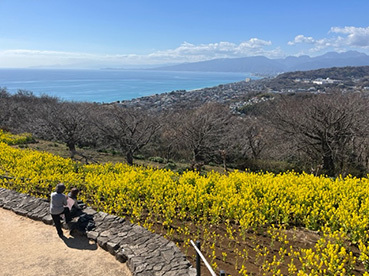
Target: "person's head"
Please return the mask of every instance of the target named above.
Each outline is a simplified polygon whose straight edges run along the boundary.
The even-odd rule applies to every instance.
[[[72,198],[76,198],[79,192],[80,191],[76,188],[72,188],[70,192],[70,197]]]
[[[64,192],[66,188],[64,184],[65,183],[60,183],[56,185],[56,187],[55,191],[58,193],[62,193]]]

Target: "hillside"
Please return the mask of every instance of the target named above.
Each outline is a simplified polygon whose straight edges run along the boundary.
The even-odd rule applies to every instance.
[[[276,77],[276,79],[289,79],[304,78],[308,79],[327,78],[342,80],[355,79],[363,78],[369,76],[369,66],[358,66],[356,67],[348,66],[346,67],[337,67],[318,69],[319,70],[301,71],[287,72]]]
[[[345,91],[369,91],[369,66],[363,66],[359,67],[337,67],[306,71],[300,71],[284,73],[272,78],[266,78],[258,80],[245,81],[227,84],[191,91],[181,90],[119,102],[122,106],[137,107],[154,110],[168,110],[182,108],[191,108],[200,106],[205,103],[214,102],[230,105],[234,109],[247,104],[249,100],[253,98],[255,94],[272,93],[276,94],[283,93],[323,93],[335,88],[345,89]]]

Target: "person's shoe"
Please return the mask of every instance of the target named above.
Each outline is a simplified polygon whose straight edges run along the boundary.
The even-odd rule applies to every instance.
[[[65,237],[63,233],[59,233],[58,236],[62,239]]]

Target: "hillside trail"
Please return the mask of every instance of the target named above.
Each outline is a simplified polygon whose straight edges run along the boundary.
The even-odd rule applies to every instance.
[[[93,242],[82,236],[70,236],[68,230],[63,230],[65,238],[61,239],[57,234],[55,227],[18,215],[11,211],[0,208],[0,261],[1,259],[0,272],[0,276],[31,276],[35,275],[40,276],[68,275],[93,276],[109,275],[130,276],[132,275],[126,265],[116,260],[114,256],[99,247]]]

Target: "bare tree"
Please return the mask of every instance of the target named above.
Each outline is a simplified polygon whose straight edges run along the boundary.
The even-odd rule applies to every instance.
[[[230,133],[230,136],[233,141],[233,145],[241,152],[244,158],[259,159],[266,148],[269,142],[267,138],[270,131],[268,126],[259,118],[252,116],[245,117],[239,117],[235,120],[232,133]]]
[[[195,110],[189,110],[180,115],[177,128],[181,136],[181,140],[186,147],[192,151],[193,161],[195,164],[203,162],[212,154],[218,154],[220,150],[224,150],[224,147],[221,143],[226,132],[226,129],[230,122],[230,113],[228,108],[218,104],[207,104]]]
[[[166,114],[160,118],[162,125],[161,129],[156,138],[158,141],[156,144],[157,146],[155,155],[160,154],[158,155],[164,157],[168,162],[170,159],[181,158],[185,158],[186,150],[182,147],[181,149],[181,141],[182,137],[178,129],[180,114],[182,113],[173,112],[169,112],[171,113]]]
[[[344,167],[354,150],[353,146],[354,142],[357,137],[362,137],[364,127],[361,118],[368,105],[367,99],[357,94],[344,94],[338,93],[326,95],[316,95],[300,99],[293,98],[285,99],[277,105],[273,106],[273,111],[269,113],[271,122],[289,139],[293,141],[297,150],[305,152],[306,155],[317,161],[315,166],[321,166],[323,173],[333,176],[344,172]]]
[[[112,105],[110,106],[101,106],[96,114],[99,117],[95,119],[95,124],[108,145],[118,148],[123,153],[126,155],[127,164],[133,165],[133,155],[149,143],[160,128],[161,124],[154,114],[146,113],[140,110],[125,108],[118,105]]]
[[[33,133],[35,123],[39,114],[38,113],[44,103],[56,102],[55,98],[44,96],[40,97],[36,97],[31,91],[24,90],[20,90],[13,95],[9,94],[6,89],[0,89],[0,126],[9,130],[16,133],[25,132],[29,132]]]
[[[9,125],[9,120],[11,113],[11,104],[12,104],[11,100],[11,96],[6,89],[7,88],[0,88],[0,128],[5,129],[7,129]]]
[[[78,144],[82,144],[86,140],[93,135],[90,122],[89,113],[89,109],[91,108],[91,104],[85,103],[63,102],[48,102],[50,103],[40,105],[41,110],[39,114],[40,116],[37,123],[37,135],[47,139],[63,142],[66,144],[73,159],[77,154],[87,159],[89,159],[80,152],[77,152],[76,147]]]

